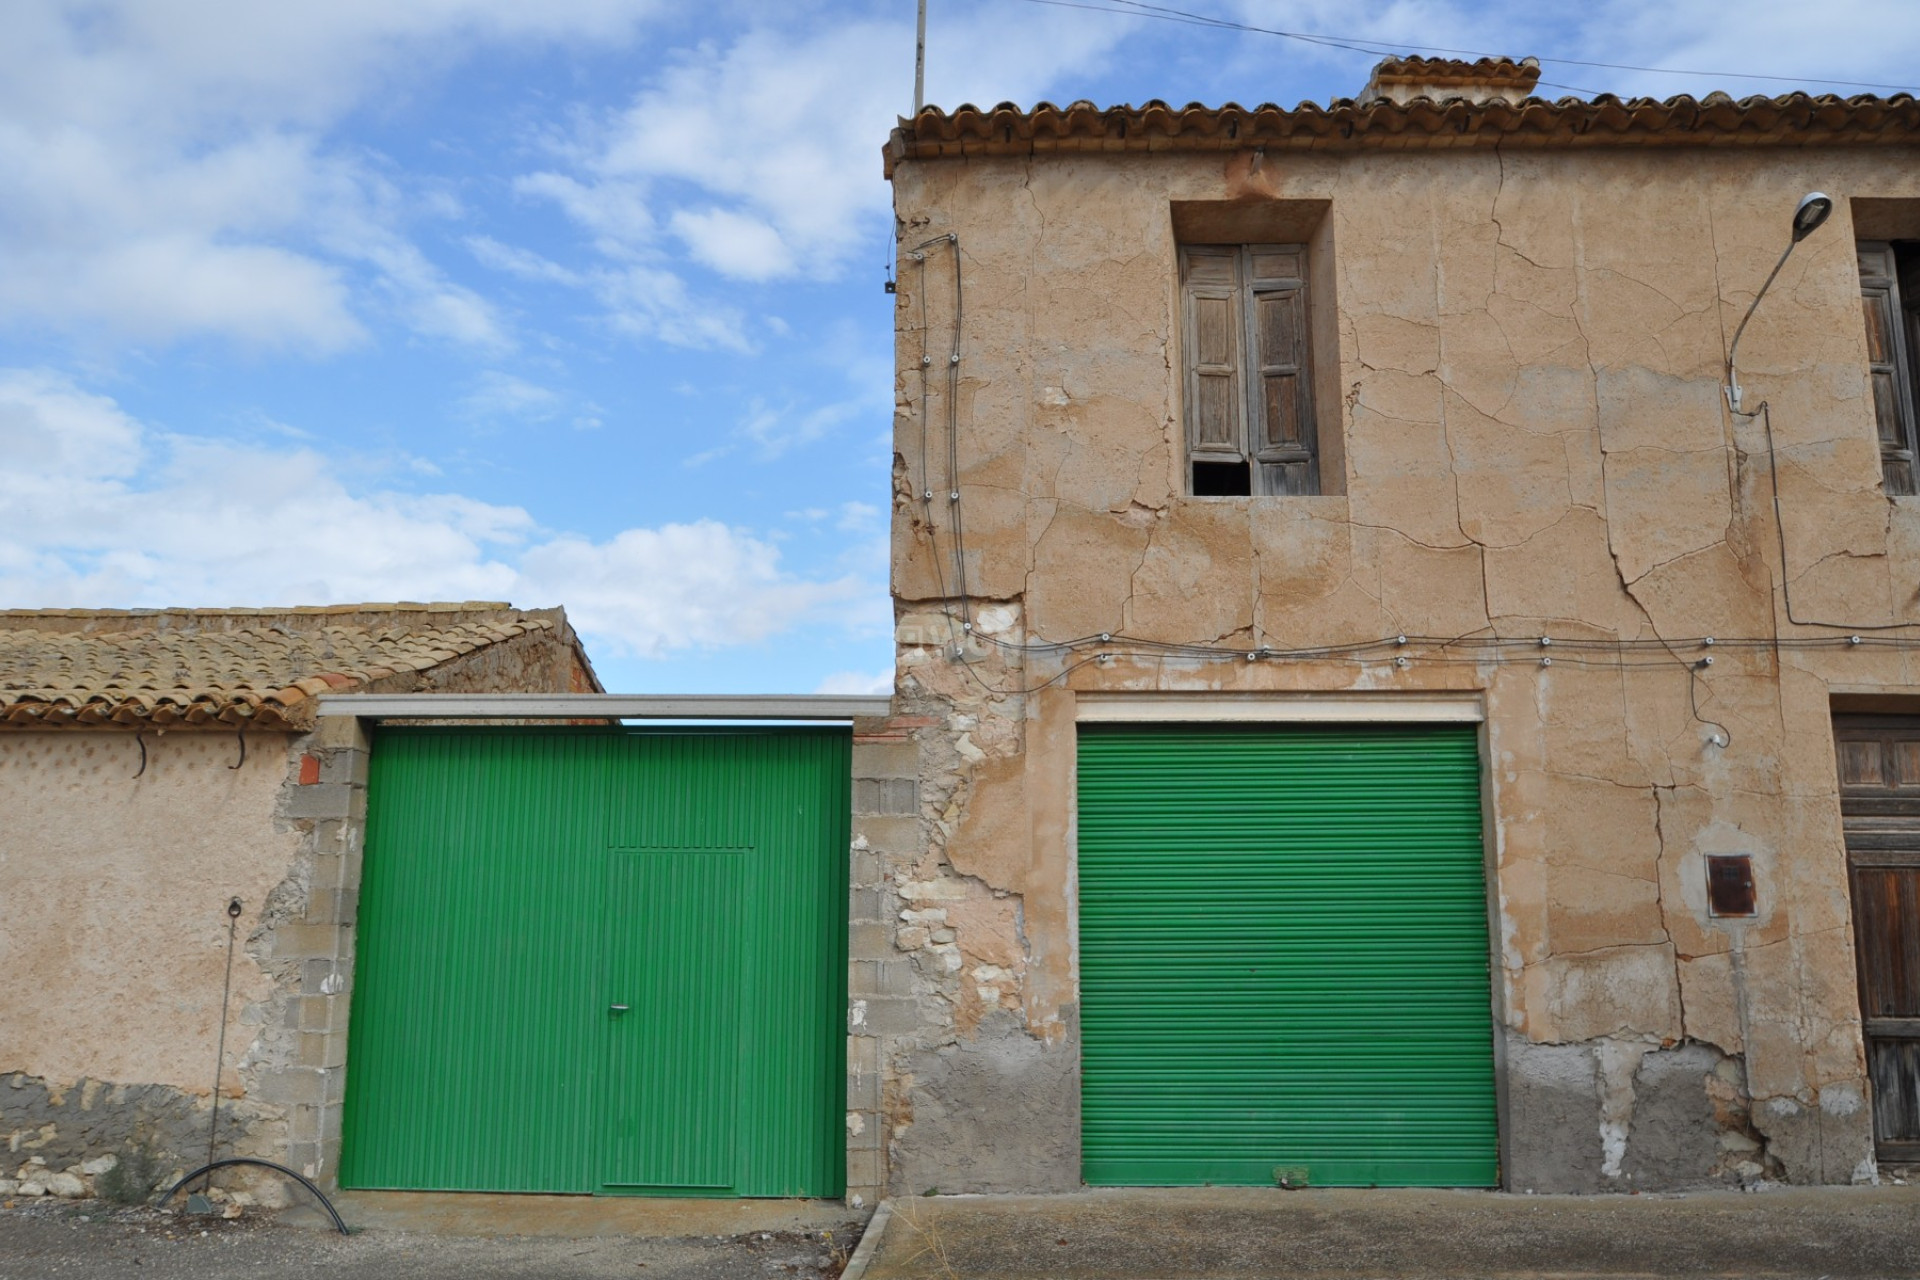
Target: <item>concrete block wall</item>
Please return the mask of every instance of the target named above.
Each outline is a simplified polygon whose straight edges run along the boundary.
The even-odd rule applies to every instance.
[[[850,869],[847,1081],[847,1200],[854,1207],[874,1206],[886,1193],[888,1178],[887,1126],[882,1084],[889,1037],[915,1032],[921,1020],[913,992],[912,961],[894,947],[885,871],[890,857],[910,856],[925,843],[920,817],[919,752],[907,725],[894,719],[862,719],[855,722],[852,756],[853,832]]]
[[[272,956],[293,986],[285,1000],[284,1030],[292,1039],[292,1052],[261,1071],[257,1083],[263,1099],[285,1106],[288,1116],[286,1163],[329,1189],[337,1185],[355,925],[361,874],[370,742],[363,726],[353,717],[328,717],[308,741],[281,813],[302,832],[302,861],[310,870],[304,902],[297,905],[297,917],[280,922],[271,935]]]

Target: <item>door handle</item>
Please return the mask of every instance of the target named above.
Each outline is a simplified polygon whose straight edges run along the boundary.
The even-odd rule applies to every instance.
[[[610,1006],[609,1011],[612,1014],[623,1014],[629,1010],[630,1005],[617,1003]]]

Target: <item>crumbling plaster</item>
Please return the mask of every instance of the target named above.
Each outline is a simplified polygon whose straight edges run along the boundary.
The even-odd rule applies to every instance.
[[[1737,152],[1415,150],[1342,156],[1178,153],[903,162],[893,176],[903,246],[956,232],[902,269],[898,307],[894,549],[900,712],[913,723],[923,779],[919,840],[881,860],[895,946],[915,957],[920,1023],[884,1041],[894,1178],[937,1179],[938,1153],[915,1129],[915,1088],[968,1079],[954,1055],[1004,1055],[1009,1033],[1076,1060],[1072,824],[1075,696],[1086,690],[1472,690],[1484,697],[1497,1019],[1506,1027],[1506,1175],[1569,1189],[1771,1176],[1826,1183],[1871,1174],[1869,1143],[1828,691],[1913,689],[1915,665],[1903,649],[1716,650],[1712,669],[1688,673],[1696,651],[1565,662],[1452,660],[1429,645],[1409,662],[1258,661],[1024,652],[1000,644],[1112,634],[1154,641],[1291,649],[1393,636],[1536,635],[1645,641],[1805,634],[1783,612],[1763,423],[1728,415],[1720,391],[1726,341],[1779,252],[1795,196],[1816,186],[1840,198],[1833,221],[1790,259],[1742,344],[1742,382],[1771,404],[1795,612],[1864,625],[1919,618],[1920,504],[1880,495],[1847,196],[1920,197],[1886,153],[1751,148]],[[1310,304],[1337,308],[1338,403],[1319,403],[1320,427],[1344,445],[1344,494],[1284,500],[1185,498],[1170,201],[1328,200],[1336,295]],[[1071,1185],[1077,1114],[1029,1127],[1029,1160],[955,1190]],[[1708,918],[1701,860],[1728,850],[1755,855],[1763,914],[1743,923]],[[948,423],[956,422],[971,633],[944,601],[955,575]],[[939,371],[955,315],[949,252],[961,254],[966,295],[956,402]],[[1592,1153],[1554,1146],[1567,1106],[1589,1107]],[[1655,1135],[1655,1113],[1709,1126],[1711,1142]],[[1000,1105],[989,1089],[939,1108]],[[1021,1011],[1018,1032],[984,1013]]]

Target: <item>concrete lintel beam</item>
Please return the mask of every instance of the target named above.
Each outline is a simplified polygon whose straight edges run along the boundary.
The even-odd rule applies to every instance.
[[[885,696],[829,695],[627,695],[605,694],[428,693],[424,694],[350,694],[322,695],[319,715],[382,719],[457,720],[553,720],[638,719],[843,721],[889,715],[890,699]]]

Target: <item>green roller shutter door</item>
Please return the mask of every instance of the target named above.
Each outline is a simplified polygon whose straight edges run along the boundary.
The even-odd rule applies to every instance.
[[[845,729],[617,730],[573,729],[390,729],[375,741],[359,919],[340,1178],[344,1187],[679,1195],[836,1196],[844,1190],[844,997],[850,737]]]
[[[1223,727],[1083,725],[1078,760],[1079,923],[1083,1048],[1083,1174],[1089,1185],[1273,1184],[1278,1169],[1318,1185],[1493,1186],[1498,1177],[1486,893],[1476,730],[1471,725]]]

